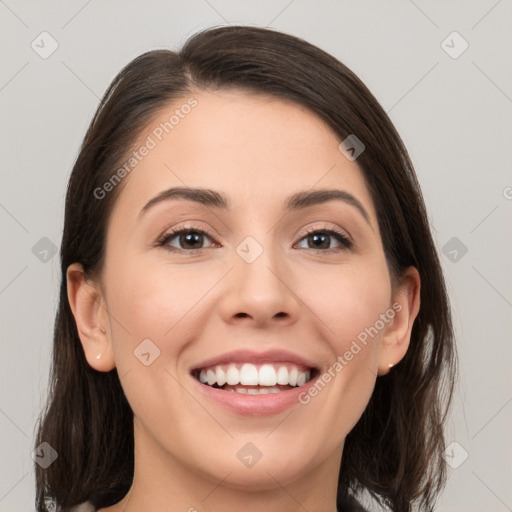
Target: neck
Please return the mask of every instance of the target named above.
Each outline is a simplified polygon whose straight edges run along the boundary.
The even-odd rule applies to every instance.
[[[147,433],[138,431],[135,438],[135,467],[133,484],[128,494],[115,506],[99,512],[135,512],[141,510],[148,512],[176,511],[199,512],[238,512],[242,510],[246,512],[304,512],[304,510],[320,512],[336,512],[336,503],[338,476],[341,458],[342,446],[338,448],[324,460],[312,468],[308,466],[301,471],[287,471],[288,475],[272,474],[272,469],[260,466],[258,474],[256,467],[251,468],[253,478],[244,485],[238,477],[242,468],[236,467],[216,477],[201,472],[188,461],[179,461],[163,451],[161,445],[154,443]]]

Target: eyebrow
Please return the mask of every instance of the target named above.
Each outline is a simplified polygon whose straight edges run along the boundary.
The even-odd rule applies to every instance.
[[[140,212],[139,217],[145,213],[152,207],[162,202],[177,199],[183,199],[195,202],[207,207],[223,210],[232,211],[231,203],[225,194],[211,189],[183,187],[174,187],[160,193],[146,203]],[[325,189],[327,190],[301,191],[296,193],[286,198],[284,209],[286,213],[325,203],[334,200],[342,201],[356,208],[371,227],[370,219],[368,213],[358,199],[348,192],[336,189]]]

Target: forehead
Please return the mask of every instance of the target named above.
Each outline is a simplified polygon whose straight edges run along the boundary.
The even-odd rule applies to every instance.
[[[356,196],[374,216],[371,199],[358,165],[344,156],[338,149],[341,140],[319,116],[303,106],[289,100],[235,90],[237,91],[194,91],[159,110],[138,137],[135,148],[149,147],[125,180],[116,209],[122,208],[125,215],[132,215],[128,210],[141,209],[148,200],[169,187],[203,187],[221,191],[229,198],[233,208],[254,207],[260,202],[263,209],[277,204],[296,191],[331,188],[343,188]]]

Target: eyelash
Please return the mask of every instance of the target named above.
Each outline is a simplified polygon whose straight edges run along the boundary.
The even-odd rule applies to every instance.
[[[191,233],[191,232],[204,235],[213,240],[213,238],[209,233],[202,229],[192,225],[174,229],[164,234],[157,242],[157,247],[162,247],[172,252],[185,252],[195,254],[205,249],[181,249],[169,246],[168,243],[177,236],[184,233]],[[326,234],[334,237],[343,247],[339,248],[323,249],[309,249],[318,252],[337,252],[349,250],[353,247],[353,242],[343,233],[334,228],[325,229],[313,228],[307,230],[305,234],[300,238],[299,242],[308,237],[309,235],[319,233]]]

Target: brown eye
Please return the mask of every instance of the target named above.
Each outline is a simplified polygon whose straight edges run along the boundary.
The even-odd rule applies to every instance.
[[[207,233],[202,229],[190,227],[178,229],[164,235],[157,245],[163,246],[171,250],[184,251],[188,252],[202,250],[205,238],[212,240]]]
[[[317,230],[308,232],[301,240],[306,240],[308,246],[304,248],[323,251],[332,250],[344,250],[352,247],[352,242],[343,234],[335,230],[330,229],[326,230]],[[337,247],[331,247],[333,237],[340,245]]]

